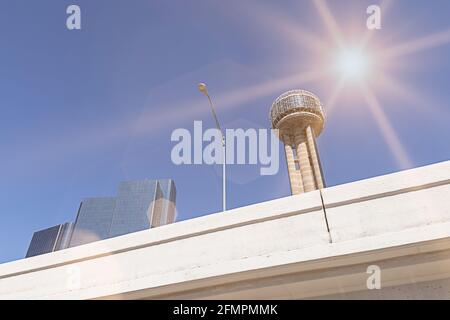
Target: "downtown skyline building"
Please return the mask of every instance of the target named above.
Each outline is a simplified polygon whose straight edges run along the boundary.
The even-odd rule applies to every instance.
[[[26,257],[27,258],[60,250],[67,248],[69,245],[74,225],[71,221],[67,223],[58,225],[45,229],[38,231],[34,233],[27,252]]]
[[[146,179],[144,180],[123,182],[119,184],[117,196],[113,197],[105,197],[87,198],[81,201],[75,222],[63,224],[35,232],[30,243],[26,256],[27,258],[89,243],[161,226],[175,222],[176,218],[176,189],[174,181],[170,179],[164,179],[156,180]]]
[[[80,206],[69,246],[72,247],[100,240],[111,238],[160,226],[174,222],[176,217],[175,207],[176,195],[176,189],[173,180],[148,180],[122,182],[119,186],[117,197],[110,197],[88,198],[83,200]]]

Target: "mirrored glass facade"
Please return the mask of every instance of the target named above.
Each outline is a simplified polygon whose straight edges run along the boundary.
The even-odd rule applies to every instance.
[[[123,235],[144,230],[174,222],[176,217],[175,200],[176,202],[176,190],[173,180],[168,179],[166,180],[147,180],[123,182],[119,185],[117,197],[107,198],[91,198],[84,200],[81,204],[70,243],[70,247],[86,244],[91,242]]]
[[[70,240],[73,228],[73,223],[66,223],[42,230],[38,231],[34,233],[27,252],[26,257],[31,257],[48,253],[64,249],[68,247]]]
[[[165,224],[173,223],[176,219],[176,214],[177,214],[175,205],[176,201],[176,189],[174,181],[170,179],[163,180],[159,180],[159,185],[160,185],[163,197],[161,200],[163,205],[162,211],[164,215],[162,219]]]
[[[95,241],[108,238],[110,232],[111,224],[116,204],[116,197],[100,197],[98,198],[88,198],[83,200],[80,206],[78,214],[75,223],[74,231],[70,243],[70,247],[76,246]]]

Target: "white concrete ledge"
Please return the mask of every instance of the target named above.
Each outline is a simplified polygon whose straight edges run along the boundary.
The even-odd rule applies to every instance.
[[[115,298],[129,299],[142,298],[304,298],[363,290],[365,285],[365,265],[371,262],[386,266],[385,272],[389,285],[401,285],[413,280],[402,275],[414,275],[414,281],[438,280],[449,276],[445,268],[450,260],[450,161],[442,163],[326,189],[306,194],[271,201],[107,240],[27,259],[0,265],[0,299],[82,299]],[[433,253],[438,257],[428,264],[423,261]]]
[[[56,266],[92,259],[99,257],[180,240],[238,227],[315,211],[322,210],[322,204],[319,192],[317,191],[302,196],[301,202],[295,197],[290,197],[253,205],[247,207],[230,210],[225,213],[218,213],[153,229],[134,233],[56,252],[0,265],[0,279],[12,275],[25,273]]]
[[[383,197],[392,196],[417,190],[431,188],[437,186],[450,184],[450,161],[446,161],[440,163],[403,171],[345,184],[327,188],[322,190],[326,208],[334,207],[352,203],[360,202]]]
[[[333,242],[345,241],[394,232],[398,232],[411,228],[441,223],[450,222],[450,161],[442,163],[374,178],[334,187],[322,190],[322,195],[331,236]]]

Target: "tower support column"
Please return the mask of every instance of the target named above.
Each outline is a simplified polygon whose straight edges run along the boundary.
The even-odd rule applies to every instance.
[[[303,182],[304,192],[308,192],[316,190],[314,175],[310,160],[309,153],[306,136],[304,129],[302,130],[297,130],[294,136],[294,142],[297,149],[298,158],[299,160],[300,170]]]
[[[300,194],[305,192],[304,190],[302,177],[300,171],[297,167],[295,161],[294,155],[293,142],[291,138],[288,134],[283,135],[283,139],[285,146],[285,153],[286,157],[289,176],[291,188],[291,192],[293,195]]]
[[[321,165],[319,157],[317,150],[315,138],[315,134],[313,128],[310,127],[312,126],[308,126],[306,130],[306,134],[307,138],[309,153],[314,173],[315,181],[318,189],[323,189],[325,186],[322,171]]]

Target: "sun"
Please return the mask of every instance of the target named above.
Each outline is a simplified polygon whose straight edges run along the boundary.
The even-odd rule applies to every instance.
[[[337,54],[336,59],[334,63],[334,68],[340,78],[349,81],[362,81],[367,79],[367,77],[371,74],[373,62],[371,56],[366,52],[362,49],[356,47],[354,48],[349,48],[343,49]]]

